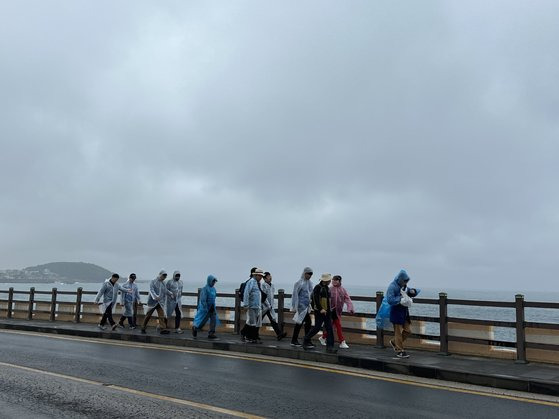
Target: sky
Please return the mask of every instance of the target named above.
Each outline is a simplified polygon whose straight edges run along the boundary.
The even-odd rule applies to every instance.
[[[182,271],[185,281],[199,283],[210,273],[228,281],[242,281],[254,265],[270,271],[281,282],[297,281],[304,267],[342,275],[346,284],[385,286],[404,267],[415,285],[440,289],[557,290],[557,250],[559,246],[559,48],[559,3],[555,1],[291,1],[273,2],[251,1],[119,1],[24,1],[0,3],[0,114],[0,270],[58,261],[87,261],[125,275],[132,271],[149,280],[161,269]]]

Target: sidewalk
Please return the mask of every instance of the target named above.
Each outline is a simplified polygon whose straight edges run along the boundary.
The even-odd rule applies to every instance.
[[[513,361],[453,355],[444,356],[431,352],[413,350],[407,351],[411,356],[407,359],[396,359],[391,348],[381,349],[371,346],[350,344],[350,349],[339,349],[337,354],[327,354],[316,338],[312,341],[318,346],[310,351],[291,347],[289,337],[280,342],[271,337],[263,337],[263,344],[248,344],[241,342],[238,335],[221,333],[219,341],[207,340],[205,331],[199,332],[197,340],[193,338],[188,330],[183,334],[158,335],[152,327],[145,336],[138,330],[118,329],[114,332],[99,330],[96,325],[59,322],[0,319],[0,329],[19,330],[97,338],[101,338],[221,350],[225,350],[343,365],[371,370],[465,383],[555,396],[559,396],[559,365],[531,363],[527,364],[517,364]]]

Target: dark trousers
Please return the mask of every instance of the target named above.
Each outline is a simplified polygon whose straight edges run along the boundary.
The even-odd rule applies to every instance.
[[[301,327],[304,325],[305,336],[307,334],[308,334],[311,329],[312,325],[311,317],[310,317],[309,313],[307,313],[304,319],[302,324],[297,324],[295,325],[293,334],[292,339],[292,343],[297,342]]]
[[[181,318],[182,318],[180,309],[178,304],[176,304],[175,309],[175,329],[179,329],[180,328]]]
[[[115,323],[112,316],[112,304],[110,304],[106,309],[104,313],[100,322],[100,326],[104,326],[107,321],[107,319],[109,323],[112,327]]]
[[[315,324],[313,328],[305,335],[304,339],[304,343],[310,343],[312,338],[318,333],[319,333],[324,325],[327,334],[327,347],[333,347],[334,343],[334,337],[332,327],[332,321],[330,313],[323,314],[315,310]]]
[[[266,318],[267,316],[273,329],[277,336],[280,336],[282,332],[278,324],[273,318],[270,310],[268,310],[264,315]]]
[[[130,327],[136,327],[136,325],[134,317],[130,316],[131,317],[127,317],[123,315],[120,318],[118,323],[122,326],[124,325],[124,322],[126,318]]]

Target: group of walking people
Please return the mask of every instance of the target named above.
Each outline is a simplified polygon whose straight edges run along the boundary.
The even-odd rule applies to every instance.
[[[184,333],[180,327],[182,316],[182,302],[183,284],[180,271],[174,271],[171,279],[166,281],[168,275],[165,270],[161,270],[157,276],[150,282],[148,295],[147,308],[141,328],[141,333],[146,333],[146,328],[153,314],[157,312],[158,323],[157,328],[161,334],[168,334],[172,331],[178,334]],[[127,320],[130,329],[137,329],[134,306],[144,306],[140,299],[140,294],[136,283],[136,274],[131,273],[123,285],[118,284],[119,275],[115,273],[104,282],[95,299],[95,303],[99,305],[102,317],[98,327],[105,331],[107,322],[114,331],[117,327],[124,328],[124,321]],[[210,323],[209,339],[216,339],[215,328],[219,321],[216,314],[216,292],[214,286],[218,280],[212,275],[208,275],[206,286],[201,290],[197,313],[193,323],[192,334],[196,336],[197,330],[202,328],[209,319]],[[121,296],[122,313],[118,323],[113,320],[113,310],[117,302],[119,292]]]
[[[342,276],[328,273],[322,274],[317,285],[313,286],[311,279],[314,273],[310,267],[305,267],[299,279],[294,285],[291,301],[294,325],[290,346],[306,349],[316,348],[311,339],[320,333],[319,341],[329,353],[336,353],[334,346],[334,327],[341,350],[349,348],[343,334],[341,319],[345,307],[350,314],[354,314],[354,307],[348,292],[342,285]],[[275,306],[275,288],[272,282],[272,274],[254,266],[250,272],[250,277],[240,285],[239,293],[246,319],[244,326],[240,332],[242,341],[249,343],[262,343],[259,333],[263,320],[267,317],[278,341],[288,336],[278,321]],[[157,312],[159,333],[168,334],[172,331],[179,334],[183,332],[180,327],[182,316],[182,300],[183,285],[180,272],[176,270],[169,281],[165,270],[161,270],[157,276],[150,282],[147,305],[141,332],[146,333],[147,326],[154,312]],[[115,273],[104,282],[95,299],[95,303],[99,304],[102,317],[98,327],[105,331],[107,321],[113,330],[123,326],[126,319],[131,330],[137,328],[134,305],[142,306],[138,288],[135,282],[136,276],[133,272],[122,286],[118,284],[119,275]],[[389,318],[394,327],[394,337],[389,342],[399,358],[409,357],[404,348],[404,342],[411,332],[407,298],[415,297],[419,291],[407,286],[410,279],[405,270],[401,270],[389,286],[386,295],[386,301],[389,306]],[[216,339],[215,329],[219,322],[217,315],[215,285],[218,281],[215,276],[209,275],[199,297],[196,315],[193,321],[192,334],[195,338],[209,320],[208,339]],[[112,313],[120,291],[121,297],[122,313],[118,322],[113,321]],[[300,328],[304,328],[303,344],[299,340]],[[310,315],[314,315],[314,326]]]

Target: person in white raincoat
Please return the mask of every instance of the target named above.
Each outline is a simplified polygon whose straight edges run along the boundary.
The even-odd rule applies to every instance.
[[[127,282],[122,285],[122,288],[132,291],[129,293],[121,293],[121,304],[123,308],[121,316],[118,323],[118,326],[123,328],[125,319],[128,319],[129,327],[131,329],[135,329],[137,326],[136,321],[136,317],[134,313],[134,308],[136,304],[141,305],[140,296],[138,288],[135,283],[136,277],[136,273],[131,273]]]
[[[253,273],[251,278],[247,283],[245,287],[243,299],[243,307],[247,308],[246,315],[246,326],[245,331],[246,341],[249,343],[258,343],[259,339],[259,329],[262,323],[262,295],[260,290],[259,283],[262,279],[264,273],[262,269],[256,268]]]
[[[175,333],[183,333],[180,328],[180,324],[182,316],[182,301],[183,283],[181,279],[181,275],[179,271],[174,271],[172,279],[166,282],[166,289],[171,293],[167,295],[166,304],[167,327],[170,328],[171,318],[175,314]]]
[[[117,284],[119,277],[115,272],[110,278],[105,280],[95,299],[95,304],[99,304],[100,311],[102,315],[102,318],[98,326],[102,330],[106,329],[105,325],[107,321],[107,319],[113,331],[117,326],[112,316],[112,310],[117,301],[119,291],[124,292],[128,292],[130,291]],[[99,301],[103,298],[102,302]]]
[[[313,270],[309,267],[305,267],[299,280],[295,283],[291,299],[292,305],[291,311],[295,313],[293,318],[295,325],[291,342],[291,346],[302,347],[302,345],[298,340],[301,327],[304,323],[305,336],[311,330],[312,322],[310,315],[311,309],[311,297],[313,289],[313,285],[310,279],[313,274]]]
[[[260,282],[261,287],[261,291],[263,295],[262,312],[262,318],[268,317],[271,325],[276,335],[278,341],[284,338],[287,334],[281,330],[280,326],[277,322],[277,315],[275,311],[274,302],[275,288],[272,282],[272,276],[270,272],[264,272],[264,280]]]
[[[148,310],[145,315],[144,321],[141,329],[141,333],[145,334],[147,325],[154,311],[157,311],[158,321],[161,334],[168,334],[169,332],[166,327],[166,321],[164,309],[166,301],[166,297],[171,294],[167,289],[164,282],[167,276],[166,270],[161,270],[156,278],[155,278],[150,282],[147,306],[148,306]]]

